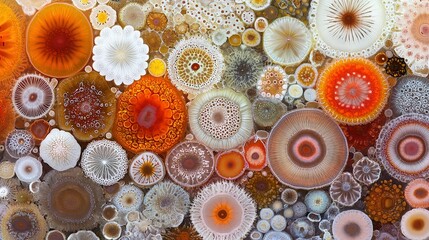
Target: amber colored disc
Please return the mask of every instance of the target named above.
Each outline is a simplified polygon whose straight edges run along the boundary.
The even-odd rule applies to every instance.
[[[216,165],[216,170],[217,174],[223,178],[231,180],[237,178],[243,174],[246,168],[246,163],[243,155],[240,152],[233,150],[226,152],[222,153],[217,156]]]
[[[73,75],[82,69],[87,63],[92,54],[93,42],[93,34],[91,26],[87,18],[82,12],[72,5],[64,3],[54,3],[45,7],[36,14],[28,25],[26,42],[27,52],[31,63],[37,70],[48,76],[62,78],[68,77]]]
[[[16,77],[27,67],[27,60],[25,55],[24,40],[25,18],[20,7],[12,0],[4,0],[0,2],[0,74],[0,82]]]

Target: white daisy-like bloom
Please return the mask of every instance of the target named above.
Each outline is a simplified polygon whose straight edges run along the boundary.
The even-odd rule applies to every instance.
[[[97,4],[97,0],[72,0],[73,5],[79,9],[83,11],[84,11],[88,10],[92,8]]]
[[[119,144],[114,141],[104,140],[97,140],[99,141],[94,141],[89,144],[82,154],[81,166],[85,174],[95,182],[101,185],[109,186],[115,183],[124,177],[127,171],[128,167],[128,161],[126,152]]]
[[[404,58],[407,64],[413,72],[416,75],[424,77],[429,74],[429,1],[413,0],[401,0],[401,4],[398,10],[396,25],[395,30],[392,34],[393,42],[396,45],[394,49],[397,54],[401,57]]]
[[[311,31],[316,42],[316,49],[328,56],[333,58],[356,57],[369,57],[373,55],[383,46],[391,31],[395,22],[395,0],[313,0],[311,4],[308,17]]]
[[[95,38],[95,45],[93,49],[93,68],[109,81],[115,80],[113,81],[118,86],[122,84],[129,85],[138,80],[144,75],[145,75],[148,64],[149,55],[148,54],[149,50],[148,46],[144,43],[139,31],[135,31],[133,27],[129,26],[122,28],[119,26],[115,26],[111,28],[105,28],[100,32],[100,36]]]
[[[41,143],[40,148],[40,156],[43,160],[47,164],[54,169],[58,171],[64,171],[71,168],[75,167],[80,156],[81,148],[79,144],[76,140],[71,133],[64,131],[56,129],[52,129],[51,131]]]
[[[190,212],[192,224],[203,239],[220,240],[232,240],[243,239],[251,229],[256,216],[256,204],[248,194],[241,188],[231,182],[221,181],[209,185],[202,189],[194,200]]]
[[[16,0],[17,3],[22,7],[24,14],[30,16],[34,15],[37,10],[39,10],[48,4],[51,3],[51,0]]]
[[[98,5],[98,6],[94,8],[91,10],[90,19],[91,24],[94,29],[99,30],[103,30],[101,29],[112,27],[115,23],[117,19],[117,14],[115,10],[111,7],[107,5]]]

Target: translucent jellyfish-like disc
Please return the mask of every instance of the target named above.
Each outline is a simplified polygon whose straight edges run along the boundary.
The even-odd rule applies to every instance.
[[[165,163],[167,171],[172,180],[181,185],[187,187],[193,187],[198,186],[206,182],[214,172],[214,160],[213,151],[201,143],[192,141],[180,143],[173,148],[166,157]]]
[[[30,119],[36,119],[41,117],[47,114],[52,107],[54,103],[54,94],[53,89],[50,85],[47,79],[39,75],[35,74],[28,74],[19,78],[15,84],[12,93],[12,102],[14,107],[18,114],[25,118]]]
[[[35,142],[30,132],[26,130],[21,130],[17,129],[11,132],[10,132],[6,140],[5,145],[6,152],[12,157],[15,158],[19,158],[28,155],[33,148],[35,144]]]
[[[284,17],[276,20],[270,24],[264,33],[263,43],[264,49],[268,56],[275,62],[282,65],[296,65],[303,61],[310,51],[312,46],[312,39],[310,31],[306,28],[305,24],[296,18],[288,17]]]
[[[90,58],[93,45],[93,34],[91,26],[86,16],[78,9],[71,4],[63,3],[54,3],[45,7],[35,14],[28,26],[26,42],[27,53],[32,64],[37,70],[49,76],[61,78],[67,77],[75,74],[83,68]]]
[[[163,179],[165,175],[165,170],[163,162],[161,158],[155,154],[151,152],[144,152],[135,156],[130,165],[129,170],[129,174],[131,178],[137,185],[146,187],[153,185],[157,183]]]
[[[388,173],[393,177],[403,182],[408,182],[417,178],[425,178],[429,177],[429,153],[428,149],[429,143],[429,116],[418,114],[405,114],[391,121],[384,126],[380,134],[376,144],[377,156]]]
[[[370,240],[373,235],[373,225],[371,219],[363,212],[356,210],[347,210],[337,215],[333,222],[332,229],[334,238],[340,240]]]
[[[269,167],[274,175],[284,184],[301,189],[309,189],[318,188],[330,184],[342,171],[347,161],[348,155],[348,147],[346,139],[339,126],[330,118],[320,110],[312,109],[302,109],[290,112],[282,117],[273,128],[267,144],[267,151]]]
[[[352,56],[356,56],[369,57],[376,53],[384,44],[395,22],[395,16],[394,12],[395,0],[356,0],[352,1],[348,0],[312,0],[309,16],[310,27],[316,42],[316,48],[328,56],[334,58]]]
[[[113,141],[105,140],[97,140],[99,141],[94,141],[89,144],[82,154],[81,163],[82,168],[85,174],[95,182],[101,185],[107,186],[111,185],[115,183],[124,177],[127,171],[128,165],[128,161],[126,151],[117,143]]]

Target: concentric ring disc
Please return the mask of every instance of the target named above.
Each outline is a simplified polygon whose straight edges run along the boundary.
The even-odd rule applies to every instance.
[[[342,171],[347,161],[348,155],[348,148],[347,141],[339,126],[329,117],[319,110],[313,109],[303,109],[290,112],[282,117],[273,128],[267,144],[269,166],[272,172],[278,179],[281,183],[300,189],[310,189],[322,187],[330,184]]]

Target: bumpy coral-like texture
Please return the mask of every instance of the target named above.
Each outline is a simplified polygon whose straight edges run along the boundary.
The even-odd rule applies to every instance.
[[[45,7],[34,16],[27,29],[27,35],[32,37],[26,38],[27,52],[32,65],[39,71],[44,74],[49,76],[62,78],[71,76],[75,74],[83,68],[90,58],[93,45],[93,34],[91,26],[85,15],[75,7],[69,4],[63,3],[55,3]]]
[[[152,151],[157,153],[166,152],[181,140],[184,136],[187,125],[187,113],[184,100],[182,94],[165,78],[157,78],[149,76],[145,76],[131,85],[123,92],[118,100],[118,107],[113,132],[116,140],[126,149],[132,152],[137,153],[145,150]]]
[[[363,151],[367,149],[372,146],[375,146],[376,141],[382,128],[387,120],[384,114],[380,114],[376,119],[366,124],[362,125],[340,125],[343,132],[346,137],[349,146],[359,150]]]
[[[317,91],[320,103],[324,110],[338,122],[350,125],[365,124],[370,122],[378,116],[386,104],[389,92],[389,86],[387,81],[378,67],[369,60],[361,58],[345,58],[347,59],[338,60],[330,65],[322,72],[318,82]]]
[[[264,68],[260,78],[257,83],[257,88],[258,92],[262,97],[266,97],[275,98],[281,100],[283,99],[286,93],[287,88],[288,84],[288,76],[284,70],[278,65],[269,65]]]
[[[383,181],[374,184],[369,191],[369,192],[365,199],[365,210],[366,212],[372,220],[379,222],[383,224],[388,223],[393,223],[398,221],[401,217],[405,210],[407,205],[404,198],[402,186],[394,183],[390,180],[381,180]]]
[[[19,158],[25,156],[29,154],[33,148],[35,144],[35,142],[31,134],[31,133],[26,130],[21,130],[17,129],[11,132],[10,132],[6,140],[5,144],[5,148],[9,155],[14,158]]]
[[[282,186],[277,179],[268,171],[265,175],[261,172],[255,172],[251,178],[246,181],[245,185],[245,189],[255,201],[259,209],[267,207],[277,198],[280,193],[278,189]]]
[[[80,73],[72,77],[62,80],[58,86],[56,94],[57,98],[56,111],[56,115],[59,127],[64,130],[71,131],[78,140],[89,141],[108,132],[113,124],[116,108],[116,99],[105,79],[96,72],[91,73]]]

